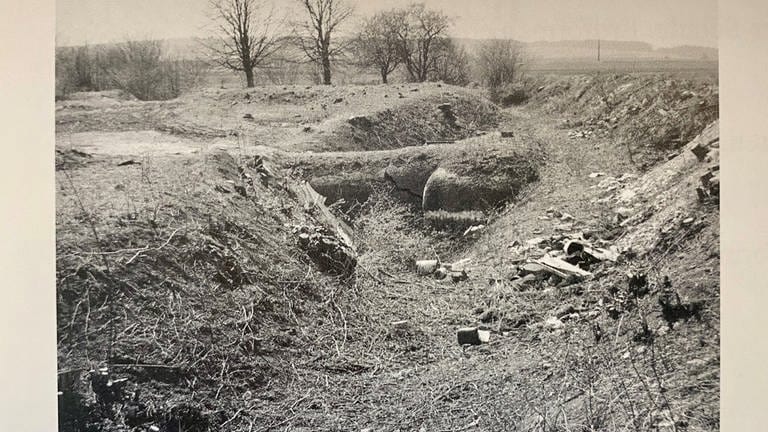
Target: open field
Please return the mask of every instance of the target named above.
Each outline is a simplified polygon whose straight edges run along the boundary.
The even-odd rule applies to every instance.
[[[148,431],[265,431],[269,430],[450,431],[712,431],[719,430],[720,310],[718,88],[716,70],[693,61],[689,66],[654,63],[636,74],[618,73],[607,62],[602,74],[583,73],[573,61],[526,77],[527,104],[504,107],[491,103],[484,89],[434,83],[375,85],[269,85],[251,89],[215,84],[163,102],[142,102],[116,91],[76,93],[56,104],[58,350],[61,430]],[[355,265],[339,271],[305,246],[300,235],[315,231],[354,250]],[[458,345],[457,329],[474,326],[490,331],[488,344]],[[456,264],[444,279],[435,271],[418,274],[416,260]],[[535,261],[571,258],[579,270],[547,270]],[[307,183],[329,198],[325,203],[308,191]]]

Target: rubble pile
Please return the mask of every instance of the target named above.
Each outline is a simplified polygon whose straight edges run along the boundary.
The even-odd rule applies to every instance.
[[[357,258],[354,249],[330,230],[321,226],[299,226],[294,228],[294,234],[297,236],[298,244],[318,266],[321,271],[326,271],[335,274],[346,276],[351,275],[354,271],[357,264]]]

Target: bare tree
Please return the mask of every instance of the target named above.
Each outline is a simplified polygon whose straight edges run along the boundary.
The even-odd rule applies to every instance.
[[[322,70],[322,82],[327,85],[331,84],[331,60],[343,52],[345,46],[340,44],[332,45],[332,36],[341,24],[352,15],[353,9],[341,0],[298,0],[307,14],[307,19],[296,27],[299,34],[296,38],[302,51],[308,59],[318,65]]]
[[[412,80],[422,82],[427,80],[431,72],[435,69],[436,61],[435,50],[436,41],[445,37],[450,24],[450,19],[441,12],[426,9],[423,3],[410,5],[405,11],[401,12],[405,25],[401,27],[399,34],[401,58]]]
[[[402,61],[399,36],[404,30],[405,23],[402,19],[402,14],[394,11],[378,13],[364,22],[357,36],[355,45],[357,57],[362,65],[376,68],[380,75],[384,84],[388,83],[388,75],[396,69]]]
[[[261,0],[210,0],[209,3],[215,14],[214,19],[217,23],[220,31],[220,39],[217,44],[208,46],[214,55],[214,59],[219,65],[245,74],[247,87],[254,87],[254,69],[260,66],[280,48],[278,29],[280,25],[280,20],[276,19],[272,9],[266,11],[266,5]]]
[[[522,52],[519,44],[510,40],[493,40],[483,44],[478,52],[477,61],[480,76],[483,83],[490,88],[497,88],[513,82],[517,77],[519,70],[519,66],[522,59]]]
[[[442,81],[448,84],[461,85],[466,85],[470,80],[469,56],[465,48],[449,38],[441,38],[435,40],[433,49],[434,67],[429,74],[429,79]]]

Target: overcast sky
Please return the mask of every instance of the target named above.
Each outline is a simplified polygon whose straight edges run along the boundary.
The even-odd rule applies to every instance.
[[[648,42],[658,47],[681,45],[717,46],[717,0],[423,0],[428,7],[441,10],[455,19],[452,34],[457,37],[478,38],[511,38],[524,41],[580,39],[634,40]],[[110,42],[130,39],[163,38],[176,38],[207,35],[209,30],[207,0],[57,0],[57,45]],[[355,6],[358,18],[380,10],[407,5],[412,0],[346,0]],[[280,0],[275,3],[279,8],[294,7],[297,0]]]

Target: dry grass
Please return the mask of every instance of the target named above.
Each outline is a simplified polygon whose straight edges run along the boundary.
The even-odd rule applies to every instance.
[[[317,215],[301,205],[284,173],[264,182],[245,151],[233,157],[222,154],[136,158],[142,165],[114,166],[120,159],[95,155],[85,163],[65,152],[57,176],[57,290],[62,430],[147,430],[152,424],[164,431],[370,430],[515,430],[526,431],[655,430],[717,430],[719,426],[719,211],[709,203],[696,208],[697,224],[673,226],[650,253],[615,264],[597,264],[592,280],[559,289],[540,282],[522,291],[513,290],[507,279],[512,270],[509,243],[553,232],[556,222],[538,220],[551,205],[576,217],[576,229],[599,233],[616,227],[604,217],[611,209],[597,202],[590,171],[604,171],[617,175],[631,168],[620,148],[610,147],[607,139],[575,144],[553,127],[555,119],[537,111],[516,111],[502,122],[544,154],[538,181],[525,189],[518,202],[493,219],[476,240],[434,229],[417,210],[376,189],[352,221],[359,255],[356,275],[344,281],[318,272],[293,239],[292,225],[317,223]],[[469,256],[469,280],[459,283],[414,275],[413,260],[437,257],[447,263]],[[669,323],[661,305],[666,276],[684,304],[702,304],[699,315]],[[456,343],[456,329],[474,324],[492,330],[490,344],[463,348]],[[88,371],[107,365],[119,391],[92,391]],[[649,293],[639,296],[629,289],[626,272],[647,273]],[[565,318],[562,330],[548,329],[543,323],[567,304],[578,314]],[[217,111],[236,99],[244,105],[242,93],[218,94]],[[333,115],[346,115],[342,106]]]

